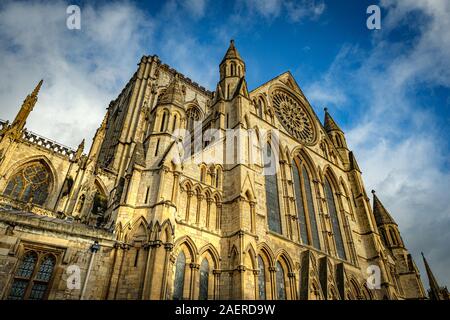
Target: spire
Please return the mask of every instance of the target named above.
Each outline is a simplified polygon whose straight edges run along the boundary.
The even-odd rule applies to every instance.
[[[397,225],[393,218],[392,217],[389,213],[384,207],[380,200],[378,198],[375,193],[375,190],[372,190],[373,198],[373,213],[375,217],[376,222],[378,226],[385,224],[393,224]]]
[[[332,131],[338,131],[343,132],[333,119],[329,113],[328,110],[328,108],[324,108],[325,113],[324,126],[324,127],[327,132],[328,133]]]
[[[169,85],[165,91],[161,98],[160,103],[165,104],[170,104],[175,103],[182,104],[184,101],[183,93],[180,82],[178,76],[178,74],[176,74],[173,80]]]
[[[242,78],[244,78],[246,73],[246,69],[245,64],[237,50],[234,44],[234,40],[230,40],[230,45],[219,67],[220,77],[219,83],[221,87],[223,95],[226,100],[230,100],[234,97],[237,87],[240,83]]]
[[[28,95],[25,99],[22,105],[11,126],[13,128],[20,131],[24,128],[27,119],[30,113],[33,109],[38,99],[38,94],[43,83],[43,80],[40,80],[40,81],[31,94]]]
[[[242,59],[238,51],[235,46],[233,38],[231,41],[230,39],[230,44],[228,49],[221,63],[222,63],[226,60],[231,59],[237,59],[242,61]]]
[[[429,290],[430,295],[430,299],[435,300],[442,300],[440,294],[441,290],[433,273],[423,253],[424,252],[421,252],[426,270],[428,279],[429,280],[430,292]]]
[[[79,160],[81,157],[83,153],[85,145],[85,139],[83,139],[79,145],[76,151],[74,159]]]

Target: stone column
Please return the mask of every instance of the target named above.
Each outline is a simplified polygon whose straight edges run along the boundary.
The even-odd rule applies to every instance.
[[[222,203],[218,202],[220,203],[216,203],[216,230],[220,230],[221,226],[221,221],[222,207]]]
[[[168,268],[170,256],[173,249],[173,244],[171,243],[165,243],[164,246],[165,251],[164,266],[163,277],[162,281],[161,296],[161,300],[165,300],[167,297],[167,288],[168,284],[167,283],[168,273],[170,269]]]
[[[214,300],[216,300],[220,299],[219,292],[220,283],[220,279],[221,271],[219,270],[213,270],[214,280]]]
[[[209,229],[210,217],[210,213],[211,203],[214,201],[213,198],[209,197],[205,200],[207,200],[207,204],[206,219],[206,228]]]
[[[251,223],[251,227],[250,231],[253,233],[256,233],[256,215],[255,210],[256,202],[252,201],[249,202],[250,208],[250,213]]]
[[[290,299],[292,300],[296,300],[297,298],[296,282],[295,277],[295,272],[289,272],[288,275],[289,284],[290,288]]]
[[[270,280],[271,280],[270,283],[271,298],[272,300],[276,300],[277,299],[276,284],[276,268],[273,266],[269,266],[268,268]]]
[[[191,263],[189,264],[191,272],[190,287],[190,293],[189,298],[192,300],[196,299],[196,297],[195,293],[196,293],[195,287],[198,271],[199,273],[199,269],[200,265],[195,263]]]
[[[178,190],[179,182],[180,172],[176,171],[173,172],[174,180],[172,191],[172,196],[171,200],[176,206],[177,204],[178,194]]]
[[[190,212],[190,207],[191,199],[194,194],[195,193],[191,190],[188,190],[187,193],[187,201],[186,208],[185,221],[188,222],[189,222]]]
[[[197,197],[197,202],[196,219],[196,224],[199,225],[201,212],[201,205],[204,198],[204,196],[200,194],[198,194]]]

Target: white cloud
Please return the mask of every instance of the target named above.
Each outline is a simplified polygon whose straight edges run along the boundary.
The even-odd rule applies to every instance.
[[[26,3],[20,2],[8,2],[3,4],[0,14],[0,66],[2,73],[0,80],[0,96],[2,100],[1,117],[10,119],[17,111],[26,95],[30,93],[41,77],[45,80],[34,112],[30,115],[27,127],[34,131],[68,145],[76,146],[84,136],[89,139],[100,123],[110,100],[115,98],[134,71],[141,55],[145,53],[143,46],[144,37],[152,34],[151,23],[134,7],[128,4],[110,3],[94,8],[88,5],[81,8],[81,30],[67,30],[66,25],[66,5],[63,1]]]
[[[184,0],[186,1],[182,1],[182,4],[185,9],[192,15],[196,18],[202,18],[205,14],[206,9],[208,0]]]

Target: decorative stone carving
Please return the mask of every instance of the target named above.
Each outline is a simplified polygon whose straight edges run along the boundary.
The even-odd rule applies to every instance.
[[[306,108],[297,98],[283,90],[277,89],[272,94],[272,103],[276,114],[283,126],[291,135],[305,144],[312,145],[316,139],[316,132],[311,115],[309,113]]]

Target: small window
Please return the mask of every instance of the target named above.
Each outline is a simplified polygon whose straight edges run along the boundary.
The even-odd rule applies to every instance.
[[[27,250],[23,256],[14,276],[14,280],[9,293],[8,299],[13,300],[22,300],[26,299],[35,300],[41,300],[45,298],[49,288],[49,284],[53,275],[56,262],[56,259],[54,255],[47,252],[39,252],[32,250]]]
[[[278,300],[286,300],[286,295],[285,280],[285,276],[283,268],[280,263],[281,262],[277,261],[276,266],[276,284],[277,294]]]

